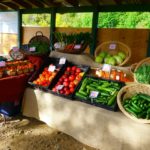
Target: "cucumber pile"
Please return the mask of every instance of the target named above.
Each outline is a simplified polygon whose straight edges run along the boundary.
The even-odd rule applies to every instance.
[[[137,118],[150,119],[150,96],[146,94],[140,93],[138,94],[136,94],[130,98],[125,99],[122,103],[123,103],[123,106],[126,111],[130,114],[136,117]]]
[[[115,105],[116,103],[116,97],[118,93],[118,92],[122,86],[122,84],[118,82],[109,81],[95,78],[87,77],[85,77],[81,84],[80,88],[79,88],[75,94],[76,98],[80,98],[78,99],[89,101],[96,104],[102,104],[111,107]],[[97,92],[97,95],[94,97],[91,96],[92,92]]]

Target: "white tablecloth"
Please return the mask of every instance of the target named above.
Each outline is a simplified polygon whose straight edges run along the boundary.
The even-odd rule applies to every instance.
[[[114,112],[80,102],[76,101],[72,101],[47,93],[38,90],[34,90],[29,88],[27,88],[24,95],[23,106],[23,115],[36,118],[46,123],[50,126],[59,130],[73,137],[83,143],[93,147],[98,148],[101,150],[150,150],[150,124],[140,124],[133,121],[129,119],[120,112]]]

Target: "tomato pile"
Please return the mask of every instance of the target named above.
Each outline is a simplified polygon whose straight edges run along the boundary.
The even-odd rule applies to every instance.
[[[53,89],[51,90],[54,92],[59,92],[61,94],[65,95],[69,95],[73,93],[77,85],[82,78],[83,74],[84,76],[84,71],[82,71],[82,69],[76,66],[71,66],[73,67],[68,66],[70,67],[67,67],[64,73],[59,79],[57,83]],[[58,88],[61,84],[62,88],[60,89]]]
[[[48,67],[45,67],[42,73],[38,75],[40,76],[35,80],[33,82],[34,84],[44,86],[42,87],[46,87],[49,86],[51,82],[54,78],[60,69],[60,68],[55,69],[53,72],[48,70]],[[52,63],[51,65],[53,65]]]

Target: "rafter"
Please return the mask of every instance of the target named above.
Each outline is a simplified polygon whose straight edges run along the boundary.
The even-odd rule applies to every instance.
[[[98,0],[85,0],[89,3],[91,4],[89,5],[98,6],[99,6],[99,4]]]
[[[19,8],[19,6],[11,2],[0,2],[0,4],[4,5],[5,6],[11,8],[9,9],[13,9],[18,10]]]
[[[17,0],[13,0],[13,2],[22,7],[28,9],[28,8],[32,8],[32,5],[24,1]]]
[[[63,1],[69,4],[74,7],[80,6],[79,5],[79,1],[77,0],[65,0]]]
[[[8,7],[2,4],[0,4],[0,10],[8,10]]]
[[[27,0],[25,1],[31,5],[34,5],[35,7],[44,8],[45,7],[43,3],[39,0]]]

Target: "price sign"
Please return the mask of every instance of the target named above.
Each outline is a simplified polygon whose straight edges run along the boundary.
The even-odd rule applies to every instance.
[[[36,51],[36,47],[31,47],[30,46],[29,51],[32,52]]]
[[[93,98],[97,98],[97,97],[99,93],[98,91],[91,91],[90,96],[88,97]]]
[[[54,72],[56,68],[56,66],[54,65],[50,65],[48,69],[49,72]]]
[[[109,47],[109,49],[113,50],[116,49],[116,44],[110,44]]]
[[[59,63],[60,64],[65,64],[66,63],[66,59],[67,58],[64,57],[60,58]]]
[[[0,61],[0,67],[5,67],[6,66],[6,62],[4,61]]]
[[[106,72],[110,72],[111,70],[111,65],[107,64],[105,64],[102,66],[102,70]]]
[[[19,51],[19,48],[18,47],[14,47],[11,49],[15,52]]]
[[[76,44],[74,47],[74,49],[80,49],[81,47],[81,45],[80,44]]]
[[[65,86],[63,85],[59,85],[55,88],[58,90],[60,90]]]

